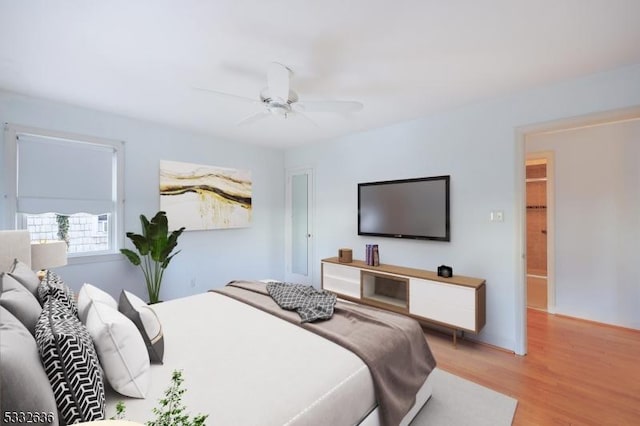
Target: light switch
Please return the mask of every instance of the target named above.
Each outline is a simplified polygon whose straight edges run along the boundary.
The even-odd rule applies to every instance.
[[[504,214],[502,210],[498,210],[496,211],[491,211],[490,214],[490,221],[495,222],[503,222],[504,218]]]

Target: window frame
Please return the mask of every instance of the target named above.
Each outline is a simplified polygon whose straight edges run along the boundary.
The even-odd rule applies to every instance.
[[[114,205],[110,220],[110,250],[102,251],[78,253],[69,253],[68,264],[74,264],[121,259],[119,249],[124,247],[124,142],[110,139],[59,131],[49,130],[7,123],[4,124],[4,139],[5,151],[4,155],[5,183],[5,229],[23,229],[23,224],[20,216],[25,214],[17,211],[18,167],[18,154],[17,145],[19,135],[28,135],[36,137],[59,139],[75,143],[97,145],[112,148],[115,156],[114,173],[115,182],[112,182]]]

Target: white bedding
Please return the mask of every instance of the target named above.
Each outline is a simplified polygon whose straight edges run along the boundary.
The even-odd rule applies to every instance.
[[[349,351],[323,338],[247,305],[216,293],[205,293],[159,304],[153,306],[162,323],[165,337],[164,365],[151,365],[152,382],[148,397],[143,400],[127,398],[109,391],[107,417],[115,414],[115,405],[120,399],[126,403],[126,419],[143,423],[151,418],[152,409],[169,384],[173,369],[182,369],[187,391],[183,400],[191,414],[209,414],[208,424],[225,425],[356,425],[376,407],[371,376],[362,360]]]

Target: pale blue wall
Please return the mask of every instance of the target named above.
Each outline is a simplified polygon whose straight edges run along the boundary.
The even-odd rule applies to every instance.
[[[220,140],[212,137],[194,134],[157,124],[4,92],[0,92],[0,122],[87,135],[125,141],[125,230],[140,231],[139,214],[153,215],[159,208],[159,163],[160,159],[251,170],[253,183],[253,222],[250,228],[186,232],[180,237],[179,248],[183,251],[173,259],[165,274],[161,298],[169,299],[222,286],[232,279],[282,278],[284,266],[284,156],[282,151]],[[85,282],[93,283],[116,295],[122,287],[147,298],[141,271],[123,260],[65,266],[57,269],[68,283],[76,290]],[[4,214],[4,206],[0,204],[0,215]],[[0,150],[0,165],[4,158]],[[7,223],[1,215],[0,223]],[[195,287],[190,286],[195,279]]]
[[[323,257],[335,256],[339,247],[353,247],[355,258],[363,259],[365,243],[379,243],[381,260],[386,263],[433,270],[440,264],[453,265],[454,274],[485,278],[487,282],[487,323],[479,338],[493,344],[518,351],[520,303],[518,293],[522,291],[522,264],[519,197],[523,185],[516,179],[524,161],[522,146],[518,149],[517,129],[522,126],[603,111],[640,105],[640,64],[461,108],[409,122],[361,133],[287,151],[285,161],[286,168],[309,166],[315,168],[315,236],[314,257],[317,265]],[[357,182],[441,175],[451,175],[451,208],[452,238],[450,243],[363,237],[357,236]],[[492,210],[504,210],[504,223],[489,222],[489,215]],[[314,268],[314,284],[320,283],[319,268]]]

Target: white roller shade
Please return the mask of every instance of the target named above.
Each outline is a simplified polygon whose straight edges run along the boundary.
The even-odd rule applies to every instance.
[[[113,211],[115,202],[114,186],[115,162],[115,149],[109,146],[24,134],[19,134],[17,138],[18,175],[17,190],[18,212],[33,214],[51,212],[70,214],[82,212],[96,214]]]

